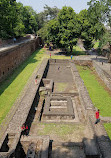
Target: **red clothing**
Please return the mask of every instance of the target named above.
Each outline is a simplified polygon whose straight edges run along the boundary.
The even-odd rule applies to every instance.
[[[26,126],[26,131],[28,128],[28,126]]]
[[[97,111],[96,114],[96,119],[100,118],[99,117],[99,111]]]
[[[25,126],[22,126],[21,129],[24,130],[25,128]]]

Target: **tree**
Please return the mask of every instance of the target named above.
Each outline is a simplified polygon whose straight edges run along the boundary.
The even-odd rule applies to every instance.
[[[52,8],[47,5],[44,6],[44,11],[39,13],[38,15],[37,13],[38,19],[38,29],[40,29],[51,20],[56,18],[58,14],[59,10],[57,7],[54,7]]]
[[[27,33],[36,33],[36,32],[38,29],[37,19],[37,15],[35,11],[30,7],[26,6],[24,8],[22,3],[17,3],[16,0],[0,0],[0,38],[6,39],[9,38],[15,37],[22,36]]]
[[[89,13],[86,9],[81,11],[80,12],[78,15],[79,23],[81,26],[81,33],[80,38],[83,39],[84,45],[85,48],[88,49],[92,48],[94,44],[93,45],[93,40],[98,38],[100,33],[102,34],[104,32],[104,28],[102,23],[97,20],[92,19],[96,16],[95,15],[91,16],[91,14],[89,17]]]
[[[56,6],[52,8],[47,5],[46,6],[45,4],[44,9],[45,20],[48,21],[56,18],[58,14],[59,10]]]
[[[23,23],[25,27],[25,33],[29,34],[28,33],[30,34],[33,33],[36,33],[37,29],[38,31],[38,26],[37,22],[36,13],[32,8],[33,7],[28,6],[24,6],[23,13]]]
[[[100,39],[101,39],[100,47],[101,45],[101,47],[107,43],[109,43],[110,51],[109,63],[110,61],[111,63],[111,0],[91,0],[88,4],[89,6],[89,10],[88,8],[89,15],[94,22],[93,24],[94,28],[97,24],[95,23],[99,23],[108,24],[110,28],[109,30],[100,31],[98,34],[98,30],[100,30],[100,27],[98,27],[97,32],[97,34],[95,34],[95,38]]]
[[[23,21],[23,10],[24,8],[22,3],[16,3],[16,10],[17,18],[16,25],[14,29],[14,34],[16,37],[21,36],[23,36],[25,34],[24,29],[25,31],[25,27]]]
[[[9,38],[13,36],[14,36],[14,29],[16,25],[17,19],[16,4],[17,4],[16,1],[5,0],[1,0],[0,3],[0,38]]]
[[[76,45],[80,31],[80,25],[78,23],[77,17],[75,12],[74,11],[71,7],[66,7],[66,6],[62,8],[59,13],[57,19],[55,19],[49,22],[48,25],[48,38],[51,42],[56,43],[57,46],[62,48],[66,48],[70,47],[70,51],[72,52],[73,46]]]

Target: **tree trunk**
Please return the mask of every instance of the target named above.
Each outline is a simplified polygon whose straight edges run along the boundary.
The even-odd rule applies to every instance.
[[[70,46],[70,51],[72,54],[73,47],[74,46]]]
[[[108,62],[111,63],[111,44],[110,47],[110,53]]]

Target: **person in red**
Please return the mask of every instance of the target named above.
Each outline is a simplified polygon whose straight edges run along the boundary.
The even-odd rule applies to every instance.
[[[96,125],[99,121],[100,123],[99,113],[99,109],[98,109],[95,114],[96,119],[95,123]]]
[[[28,136],[28,126],[26,124],[26,127],[24,123],[21,127],[22,131],[22,135],[24,136],[24,135]]]
[[[27,124],[25,128],[26,134],[27,137],[28,135],[28,128]]]
[[[24,123],[21,127],[23,137],[25,134],[25,125]]]
[[[51,52],[50,54],[50,59],[51,57]]]
[[[24,123],[21,127],[22,131],[26,130],[25,129],[25,125]]]

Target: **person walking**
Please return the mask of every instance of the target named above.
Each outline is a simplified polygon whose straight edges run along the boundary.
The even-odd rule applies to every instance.
[[[74,55],[71,55],[71,61],[73,56]]]
[[[51,52],[50,54],[50,59],[51,57]]]
[[[100,121],[99,114],[100,110],[98,109],[95,114],[96,119],[95,124],[99,123]]]

